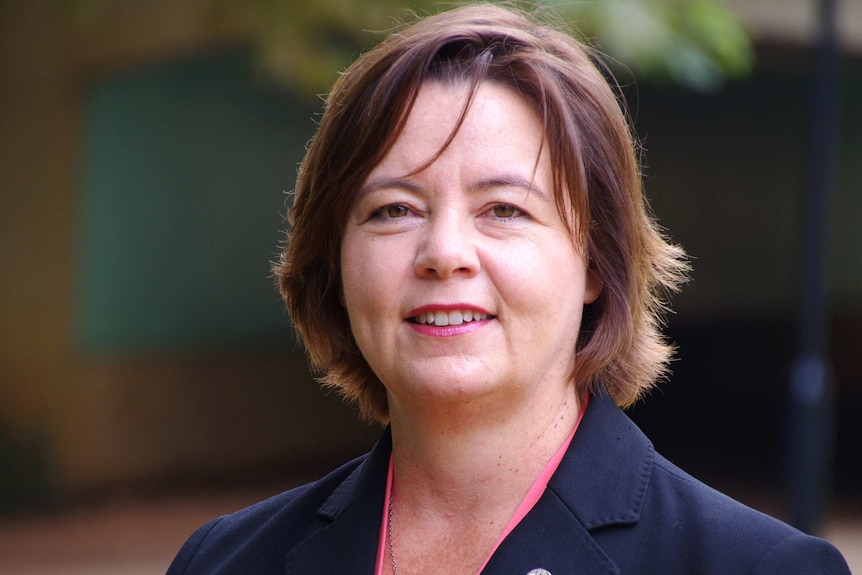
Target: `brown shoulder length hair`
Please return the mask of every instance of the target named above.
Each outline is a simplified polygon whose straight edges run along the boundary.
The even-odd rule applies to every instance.
[[[626,115],[599,67],[594,53],[557,27],[542,22],[538,15],[492,5],[472,5],[427,17],[393,34],[353,63],[338,79],[330,93],[317,131],[300,168],[285,247],[274,269],[284,301],[321,381],[357,404],[364,417],[382,422],[388,421],[387,391],[364,359],[352,335],[347,314],[341,302],[340,252],[344,230],[353,197],[396,140],[424,81],[464,81],[475,90],[480,82],[491,81],[515,91],[531,105],[543,123],[554,172],[556,203],[565,221],[573,222],[572,239],[586,249],[591,270],[604,285],[600,298],[585,308],[572,378],[580,394],[605,392],[624,408],[634,402],[663,375],[672,352],[660,333],[665,294],[684,281],[687,268],[682,249],[667,242],[653,218],[644,197],[636,143]]]

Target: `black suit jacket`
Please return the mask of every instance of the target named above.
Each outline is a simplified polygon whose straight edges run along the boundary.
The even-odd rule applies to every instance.
[[[541,567],[554,575],[601,575],[618,574],[676,575],[849,574],[848,567],[835,547],[747,507],[702,484],[661,457],[632,421],[606,397],[593,397],[571,445],[540,501],[504,541],[484,570],[483,575],[524,574]],[[182,547],[167,575],[373,574],[392,442],[388,431],[369,454],[345,465],[316,482],[294,489],[201,527]]]

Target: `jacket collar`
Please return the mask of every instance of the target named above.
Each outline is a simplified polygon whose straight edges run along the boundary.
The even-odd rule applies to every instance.
[[[629,418],[605,394],[592,397],[579,429],[557,471],[549,483],[549,487],[572,512],[587,529],[592,530],[609,526],[636,523],[639,519],[656,454],[653,445]]]
[[[363,462],[336,488],[319,509],[320,515],[332,521],[336,520],[342,513],[351,508],[356,504],[363,508],[366,499],[374,499],[374,504],[379,503],[378,511],[382,510],[389,464],[392,450],[391,429],[387,426],[382,435]],[[380,517],[374,517],[379,522]]]
[[[534,569],[543,569],[552,574],[603,575],[619,574],[620,570],[593,538],[591,532],[597,529],[636,523],[640,516],[655,457],[653,446],[628,417],[605,394],[592,397],[577,433],[541,499],[498,549],[482,575],[525,574]]]
[[[387,428],[372,450],[357,468],[335,489],[318,510],[321,526],[305,540],[287,553],[285,573],[289,575],[306,575],[310,573],[345,573],[372,574],[374,570],[385,495],[386,478],[392,446],[390,429]]]
[[[482,575],[525,574],[538,567],[553,574],[604,575],[620,573],[617,567],[590,535],[590,531],[600,528],[635,523],[639,519],[655,455],[652,445],[622,411],[605,395],[593,397],[569,449],[539,502],[501,545]],[[318,511],[324,526],[288,553],[286,573],[373,573],[384,500],[386,477],[391,450],[391,436],[388,428],[368,456],[333,492]]]

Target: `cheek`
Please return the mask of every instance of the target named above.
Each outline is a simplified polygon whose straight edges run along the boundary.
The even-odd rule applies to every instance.
[[[546,265],[540,266],[533,271],[537,280],[529,303],[536,317],[541,319],[549,337],[563,339],[565,348],[573,348],[579,332],[584,302],[585,274],[577,259],[566,253],[557,253],[555,257],[549,258]]]
[[[561,307],[560,297],[566,297],[583,301],[583,293],[586,283],[585,267],[576,253],[564,246],[556,247],[559,243],[563,243],[567,240],[545,242],[534,249],[502,251],[509,256],[498,261],[497,269],[505,284],[520,297],[530,301],[537,306],[546,305],[556,308]]]
[[[347,266],[342,268],[342,303],[346,310],[351,332],[356,342],[365,355],[365,343],[371,335],[369,331],[371,327],[370,318],[374,317],[374,312],[370,307],[374,300],[363,288],[366,283],[365,278],[359,273],[357,269]]]
[[[362,300],[364,299],[362,287],[365,282],[362,272],[362,266],[359,264],[358,255],[355,248],[349,240],[349,238],[345,238],[341,253],[341,300],[347,311],[352,325],[355,325],[355,311],[362,308]]]
[[[386,256],[386,250],[379,249],[377,242],[353,241],[344,245],[341,259],[342,281],[342,300],[353,323],[375,310],[392,304],[397,262]]]

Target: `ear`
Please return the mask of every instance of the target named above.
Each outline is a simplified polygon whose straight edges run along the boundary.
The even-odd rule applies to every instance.
[[[588,268],[586,274],[585,282],[584,303],[585,305],[594,303],[601,293],[603,289],[603,281],[592,268]]]

